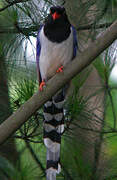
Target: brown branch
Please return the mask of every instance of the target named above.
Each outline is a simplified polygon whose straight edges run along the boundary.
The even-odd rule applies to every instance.
[[[14,0],[13,2],[9,2],[8,5],[4,6],[6,7],[0,8],[0,12],[1,12],[10,7],[16,4],[26,2],[30,0]]]
[[[82,26],[80,26],[76,28],[78,31],[85,30],[96,29],[107,28],[112,25],[113,22],[109,23],[98,24],[94,26],[94,24],[93,23],[88,25]]]
[[[90,43],[86,49],[81,53],[65,68],[63,73],[59,73],[57,74],[51,79],[47,82],[46,87],[47,88],[44,88],[43,92],[38,92],[36,93],[23,105],[14,113],[6,120],[0,125],[0,144],[1,144],[18,129],[20,128],[22,124],[26,122],[31,115],[36,111],[49,99],[61,88],[71,79],[79,73],[85,68],[101,53],[114,42],[117,38],[117,21],[115,21],[108,29],[99,36],[98,37],[95,41],[91,42]]]

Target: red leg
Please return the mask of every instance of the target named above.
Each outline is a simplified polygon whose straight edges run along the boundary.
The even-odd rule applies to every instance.
[[[43,86],[45,86],[45,81],[43,79],[39,87],[40,92],[41,91],[43,91]]]
[[[62,66],[58,68],[56,72],[58,73],[59,72],[63,72],[63,66]]]

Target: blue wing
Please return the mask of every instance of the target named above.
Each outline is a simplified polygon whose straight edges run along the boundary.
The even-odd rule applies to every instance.
[[[73,55],[72,59],[73,59],[77,56],[76,55],[78,48],[77,35],[76,30],[74,26],[72,26],[73,34]]]
[[[36,60],[37,68],[38,78],[39,84],[40,84],[42,80],[40,72],[39,64],[39,60],[41,49],[40,36],[40,32],[43,26],[44,25],[41,25],[38,32],[37,36],[36,47]]]

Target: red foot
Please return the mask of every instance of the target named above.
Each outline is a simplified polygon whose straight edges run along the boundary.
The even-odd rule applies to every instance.
[[[42,91],[43,90],[43,86],[45,86],[45,81],[42,81],[39,87],[39,90]]]
[[[56,72],[58,73],[59,72],[63,72],[63,66],[62,66],[58,68]]]

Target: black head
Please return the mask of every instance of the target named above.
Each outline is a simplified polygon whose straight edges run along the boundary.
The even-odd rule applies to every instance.
[[[50,8],[50,13],[54,21],[62,17],[66,17],[66,15],[67,17],[66,12],[64,7],[56,6],[54,6]]]
[[[65,40],[69,35],[71,31],[70,32],[70,28],[71,26],[69,21],[64,7],[56,6],[54,6],[50,8],[50,13],[47,18],[45,22],[44,31],[44,32],[48,39],[49,39],[54,42],[61,42]]]

